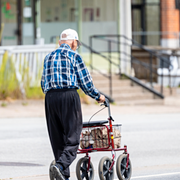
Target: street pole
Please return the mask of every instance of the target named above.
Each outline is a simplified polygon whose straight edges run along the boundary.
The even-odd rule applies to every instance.
[[[119,42],[117,45],[118,50],[119,64],[119,74],[121,77],[121,54],[120,56],[121,51],[120,40],[121,42],[120,32],[121,34],[120,29],[120,0],[117,0],[117,10],[118,14],[117,21],[117,36],[118,34],[117,38]]]
[[[36,31],[37,37],[37,38],[41,38],[41,34],[40,23],[40,18],[41,20],[40,13],[41,13],[40,10],[40,2],[41,4],[40,0],[37,0],[36,5],[36,10],[37,14],[36,19],[36,26],[37,30],[36,28],[37,33]]]
[[[17,45],[22,45],[22,0],[17,0],[17,27],[18,25],[17,32],[17,37],[18,35],[17,41]]]
[[[79,11],[78,8],[78,1],[80,0],[75,0],[75,15],[74,13],[75,17],[75,21],[77,26],[77,31],[78,29],[78,16],[79,18],[78,11]]]
[[[36,32],[36,0],[33,0],[32,6],[34,7],[32,8],[33,14],[33,21],[34,25],[33,28],[34,40],[34,44],[36,44],[36,37],[37,39]]]
[[[37,40],[36,38],[36,44],[42,45],[43,43],[44,45],[44,40],[45,39],[41,38],[41,0],[37,0],[36,3],[36,13],[37,11],[36,18],[36,36]]]
[[[77,26],[79,39],[81,42],[82,38],[82,0],[78,0],[77,6],[78,5],[77,9],[78,9],[77,23],[78,25],[77,24],[78,28]],[[81,53],[82,49],[81,48],[77,51],[80,53]]]
[[[124,43],[122,44],[121,45],[121,72],[126,74],[130,75],[131,71],[131,45],[132,33],[131,10],[131,0],[121,0],[120,3],[121,12],[120,17],[120,23],[121,23],[120,27],[121,35],[122,35],[128,38],[130,40],[124,39],[126,38],[121,37],[121,43]]]
[[[120,0],[117,0],[117,10],[118,14],[117,21],[117,34],[120,35]]]

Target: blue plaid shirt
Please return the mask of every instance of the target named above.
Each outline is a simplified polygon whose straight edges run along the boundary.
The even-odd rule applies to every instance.
[[[41,87],[43,91],[45,94],[51,89],[66,89],[68,88],[79,89],[79,87],[88,95],[93,98],[97,100],[99,99],[100,95],[99,91],[95,88],[93,84],[91,75],[90,75],[88,70],[83,61],[81,56],[70,48],[70,46],[66,44],[62,44],[59,48],[52,52],[47,55],[44,60],[44,64],[42,76],[41,81]]]

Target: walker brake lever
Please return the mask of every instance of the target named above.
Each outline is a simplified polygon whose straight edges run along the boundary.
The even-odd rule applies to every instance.
[[[114,120],[112,117],[113,116],[111,116],[110,115],[109,120],[115,121]]]
[[[104,101],[104,103],[100,105],[103,106],[109,107],[109,103],[108,105],[107,101]]]
[[[105,101],[104,103],[99,106],[103,106],[108,107],[108,105]]]
[[[106,97],[104,103],[99,106],[102,106],[109,107],[109,101]]]

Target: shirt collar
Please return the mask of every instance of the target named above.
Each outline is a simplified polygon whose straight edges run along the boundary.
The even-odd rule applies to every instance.
[[[64,43],[62,44],[61,44],[60,48],[62,48],[71,49],[69,45]]]

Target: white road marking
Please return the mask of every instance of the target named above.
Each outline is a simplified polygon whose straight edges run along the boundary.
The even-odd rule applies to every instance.
[[[175,175],[180,174],[180,172],[173,172],[175,173],[171,173],[159,174],[153,175],[139,176],[133,177],[130,179],[138,179],[143,178],[156,177],[167,176],[171,175]],[[119,179],[115,179],[113,180],[117,180]]]

